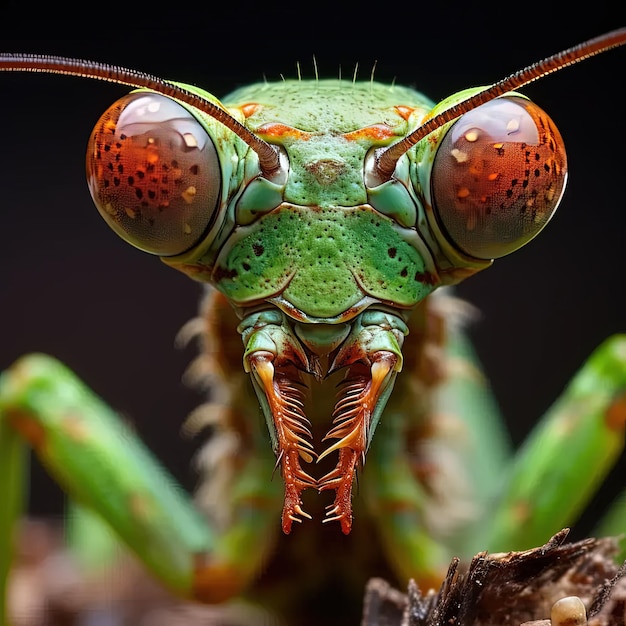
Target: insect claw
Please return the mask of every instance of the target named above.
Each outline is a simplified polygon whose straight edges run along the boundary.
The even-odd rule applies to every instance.
[[[309,488],[317,488],[317,482],[314,478],[302,471],[297,473],[297,477],[299,480],[302,489]]]
[[[340,509],[338,505],[334,504],[335,505],[329,505],[325,508],[329,509],[326,514],[325,519],[321,522],[324,523],[338,521],[345,517],[345,513],[340,513]]]
[[[292,522],[303,523],[302,517],[312,520],[312,516],[302,509],[301,504],[298,502],[288,507],[286,506],[283,512],[283,530],[286,534],[290,534]]]
[[[272,473],[272,480],[278,468],[280,467],[281,461],[284,455],[284,450],[283,451],[282,449],[277,457]]]
[[[307,518],[308,519],[312,519],[312,516],[307,513],[302,509],[300,505],[295,505],[294,509],[297,514]],[[299,522],[302,522],[302,519],[298,519]]]
[[[333,522],[337,521],[340,522],[341,527],[344,534],[349,534],[351,527],[351,512],[344,510],[338,505],[331,505],[332,508],[327,512],[326,517],[322,522],[323,523]]]
[[[318,492],[322,493],[320,492],[327,490],[336,490],[340,486],[342,482],[340,478],[336,478],[329,481],[325,481],[318,486]]]
[[[327,473],[327,474],[317,481],[317,488],[319,493],[325,490],[331,489],[335,489],[337,485],[341,482],[342,478],[337,469]],[[328,508],[334,505],[330,505],[325,508]]]

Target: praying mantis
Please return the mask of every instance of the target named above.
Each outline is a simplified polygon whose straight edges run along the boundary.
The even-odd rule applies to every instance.
[[[323,491],[328,488],[336,491],[337,493],[335,500],[330,506],[331,514],[328,519],[339,522],[345,534],[349,533],[351,529],[351,512],[349,506],[350,496],[349,491],[352,484],[352,477],[353,467],[357,466],[362,463],[362,459],[369,444],[369,433],[367,445],[357,448],[352,448],[349,446],[342,446],[342,448],[348,448],[354,452],[350,458],[344,459],[345,463],[337,467],[335,471],[331,468],[326,476],[329,478],[311,478],[306,472],[302,478],[304,470],[300,467],[298,467],[295,474],[299,474],[302,480],[299,483],[298,480],[286,481],[287,489],[286,505],[283,511],[282,520],[283,529],[286,533],[291,531],[291,527],[296,519],[300,520],[308,515],[299,500],[301,493],[305,489],[318,488]],[[241,332],[249,338],[252,331],[252,337],[259,329],[269,325],[272,329],[277,328],[284,328],[284,324],[288,324],[288,319],[299,320],[298,332],[300,333],[298,336],[306,345],[312,353],[321,352],[323,356],[341,346],[348,336],[347,334],[340,336],[333,335],[332,339],[325,338],[322,340],[319,336],[307,335],[310,329],[306,324],[312,321],[308,318],[304,318],[305,327],[303,327],[302,315],[306,313],[306,306],[301,304],[297,306],[288,298],[285,300],[276,301],[277,307],[283,314],[287,314],[287,318],[278,318],[270,316],[261,319],[264,314],[264,309],[259,309],[261,317],[253,317],[249,325],[243,327]],[[266,347],[256,351],[263,357],[260,361],[249,361],[246,367],[252,371],[256,371],[258,375],[256,379],[257,398],[256,402],[262,405],[266,402],[272,410],[272,401],[275,405],[280,403],[281,401],[291,407],[291,413],[293,418],[293,411],[296,410],[296,430],[301,434],[306,434],[307,428],[303,420],[300,418],[300,411],[292,407],[299,406],[300,400],[300,396],[290,387],[286,387],[290,391],[274,393],[267,391],[271,386],[268,382],[268,370],[266,355],[267,351]],[[263,187],[257,195],[252,197],[255,202],[251,202],[247,200],[239,205],[239,215],[237,223],[245,227],[253,224],[256,218],[254,214],[260,210],[256,203],[260,197],[264,203],[268,194],[276,193],[276,188],[284,187],[286,183],[285,179],[288,168],[285,164],[266,165],[264,171],[262,166],[259,171],[264,172],[268,175],[260,177],[269,180],[267,188]],[[318,451],[312,449],[308,444],[301,443],[293,443],[301,440],[295,439],[291,442],[296,448],[291,448],[283,441],[279,435],[273,433],[271,419],[269,419],[269,428],[270,436],[274,442],[274,447],[277,452],[278,463],[276,472],[284,476],[289,474],[289,467],[285,465],[288,461],[292,466],[299,463],[298,458],[302,458],[307,462],[315,459],[315,457],[310,455],[321,455]],[[256,132],[271,137],[270,145],[280,144],[279,137],[289,137],[299,145],[312,145],[313,141],[310,135],[310,131],[306,131],[297,126],[287,124],[288,129],[283,122],[272,120],[264,120],[262,125],[267,124],[271,126],[263,127],[263,132],[257,130]],[[359,310],[359,314],[364,311],[368,311],[373,303],[369,300],[359,305],[360,300],[352,301],[341,310],[336,305],[331,306],[327,303],[319,309],[322,312],[317,315],[312,315],[313,319],[323,320],[322,325],[334,326],[345,325],[345,320],[339,317],[349,308],[356,305]],[[401,369],[398,361],[401,357],[399,351],[387,341],[383,341],[383,349],[374,341],[377,346],[376,350],[369,352],[366,361],[370,362],[374,354],[378,354],[382,350],[383,353],[396,355],[392,358],[393,364],[385,357],[381,362],[390,366],[381,370],[377,365],[376,374],[371,376],[380,381],[376,384],[385,385],[380,380],[389,378],[391,373]],[[404,199],[402,205],[406,211],[401,214],[395,213],[396,209],[396,205],[392,202],[392,208],[389,208],[389,201],[385,200],[386,196],[383,193],[383,199],[378,208],[386,215],[383,211],[391,211],[394,220],[399,222],[404,228],[413,228],[417,218],[411,217],[407,217],[406,212],[411,210],[411,207],[418,206],[416,199],[409,194],[409,200]],[[386,333],[390,332],[395,338],[396,344],[400,341],[399,336],[405,334],[405,324],[403,317],[386,317],[382,323],[375,316],[367,319],[363,327],[372,325],[377,328],[381,328]],[[346,165],[342,165],[339,169],[336,163],[320,161],[324,167],[318,170],[314,177],[317,182],[316,184],[327,187],[332,185],[337,180],[346,175]],[[243,298],[237,294],[237,287],[235,284],[237,276],[232,273],[236,270],[229,266],[220,266],[219,281],[215,277],[213,280],[218,283],[223,280],[227,281],[231,281],[232,285],[228,288],[224,288],[226,295],[230,294],[231,298],[238,302],[238,306],[255,298],[247,294]],[[383,127],[384,126],[392,126],[388,123],[382,126],[377,126],[373,123],[369,124],[364,123],[355,129],[350,131],[344,130],[344,134],[356,131],[360,131],[362,128],[375,127],[376,134],[372,131],[369,135],[365,132],[365,138],[376,145],[374,142],[379,140],[381,147],[389,144],[395,136],[393,132]],[[359,281],[357,281],[359,288],[367,294],[367,298],[373,298],[384,304],[381,310],[385,312],[385,314],[389,313],[389,304],[394,302],[393,300],[382,296],[375,286],[363,287],[367,282],[367,275],[354,267],[352,267],[352,276],[359,274]],[[338,407],[339,416],[348,406],[351,412],[353,403],[350,399],[354,394],[361,394],[365,389],[350,381],[362,376],[361,370],[355,370],[346,387],[344,387],[344,393],[343,400],[339,401]],[[412,258],[411,264],[412,274],[416,276],[420,274],[420,280],[416,281],[423,285],[435,286],[436,281],[433,275],[429,273],[428,269],[423,263],[422,265],[417,257]],[[273,342],[284,343],[290,349],[286,352],[293,354],[298,354],[299,349],[293,341],[294,333],[285,335],[284,331],[274,330],[271,338]],[[220,587],[223,580],[237,579],[236,573],[229,570],[219,571],[219,575],[213,574],[208,576],[209,586]],[[423,580],[431,580],[436,579],[436,574],[439,573],[439,564],[433,568],[433,562],[427,562],[422,573]],[[292,357],[287,367],[291,368],[294,363],[297,363],[300,368],[307,370],[314,375],[318,373],[316,367],[309,363],[305,365],[305,363],[300,355],[299,360]],[[394,259],[398,254],[398,247],[406,244],[406,239],[396,239],[387,248],[387,254],[389,258]],[[402,307],[408,310],[417,306],[418,302],[427,293],[423,293],[419,296],[414,294],[409,299],[402,302]],[[273,218],[270,215],[277,205],[271,205],[267,210],[268,216],[265,223],[270,225],[271,229],[278,230],[282,228],[286,228],[285,224],[270,223]],[[417,108],[413,102],[410,107],[406,105],[392,105],[400,107],[400,117],[407,116],[405,122],[408,122],[414,112],[409,110],[409,108]],[[250,103],[247,98],[244,103],[248,107],[244,113],[244,117],[252,117],[256,114],[255,101],[253,97]],[[373,179],[374,183],[370,183],[370,188],[376,188],[384,184],[394,177],[386,179],[379,174],[373,173]],[[300,302],[307,301],[308,295],[311,288],[306,286],[297,291],[297,296],[291,296]],[[356,435],[352,435],[353,430],[347,431],[341,430],[337,433],[342,437],[329,437],[342,441],[347,438],[350,440],[345,442],[349,444]],[[428,245],[424,247],[421,243],[420,252],[423,257],[428,255],[428,250],[438,241],[436,237],[432,240],[428,240]],[[472,269],[478,269],[489,264],[486,262],[490,259],[493,251],[491,249],[483,261],[478,263],[474,262]],[[219,139],[218,143],[223,147],[225,140],[225,132],[220,125],[215,127],[219,130],[212,131],[219,135]],[[231,595],[232,591],[228,584],[225,589],[220,589],[215,597],[220,600],[225,596]],[[315,201],[314,205],[323,204],[321,205],[329,204],[334,206],[333,202],[329,201],[323,194]],[[298,248],[298,252],[297,256],[308,259],[306,266],[311,265],[311,261],[306,255],[306,248]],[[306,206],[307,202],[306,198],[297,192],[292,190],[292,194],[301,199],[296,204]],[[257,254],[259,248],[252,243],[250,243],[252,254],[258,257],[263,256],[264,250]],[[364,224],[357,229],[363,232],[368,231],[368,238],[372,239],[377,231],[370,232]],[[327,227],[332,229],[335,227],[334,238],[342,231],[336,224],[339,219],[337,216],[334,227],[332,224]],[[218,313],[218,317],[225,314],[221,304],[216,306],[212,313]],[[445,249],[447,255],[458,256],[458,251],[453,247]],[[396,236],[394,228],[388,228],[385,237],[388,239]],[[430,538],[425,536],[420,538],[421,546],[429,546]],[[356,254],[355,250],[359,243],[352,243],[347,247],[352,255]],[[400,250],[400,256],[404,256],[413,254],[409,247]],[[362,345],[364,334],[356,335],[355,345]],[[299,385],[300,380],[292,378],[297,375],[290,371],[284,370],[287,375]],[[350,357],[344,355],[346,359],[344,365],[349,365],[361,362],[358,360],[350,361]],[[292,152],[291,161],[292,167],[300,159],[305,160],[304,156],[295,158]],[[250,180],[246,179],[249,182],[259,179],[259,172],[254,175],[247,174]],[[408,574],[408,570],[412,568],[415,570],[416,561],[409,562],[405,574]],[[406,99],[410,99],[407,93],[403,92],[399,86],[395,91],[400,93]],[[273,410],[269,411],[270,416],[279,412],[279,409],[285,411],[284,407],[281,409],[274,406]],[[226,160],[241,160],[242,156],[232,155]],[[364,137],[346,139],[345,136],[343,139],[349,141],[363,141]],[[260,283],[256,283],[249,288],[253,290],[261,287]],[[287,236],[289,240],[297,240],[296,234],[292,234]],[[395,546],[396,554],[402,553],[403,548]],[[558,169],[564,168],[564,163],[559,162],[555,167]],[[444,226],[444,230],[455,228],[448,223]],[[254,351],[249,344],[248,348],[250,354],[255,354],[256,347]],[[259,335],[256,340],[261,342],[267,338]],[[399,267],[398,270],[400,275],[405,271],[405,267]],[[342,284],[346,283],[346,278],[342,275],[340,282]],[[278,482],[275,477],[272,488],[275,492],[276,483]],[[377,88],[373,82],[369,88],[375,91]],[[386,538],[387,544],[393,543],[393,538]],[[267,271],[261,273],[265,280],[268,277]],[[407,189],[406,183],[403,183],[404,187],[400,189],[400,193],[404,193],[403,189]],[[558,196],[562,191],[558,189],[552,193]],[[439,546],[434,546],[433,551],[439,553]],[[470,247],[465,249],[463,256],[467,256],[467,249],[474,250]],[[244,260],[241,268],[245,269],[245,264],[250,262]],[[211,597],[208,599],[216,599],[210,595],[214,592],[210,590],[207,592]],[[455,283],[459,277],[456,277],[448,282]],[[381,396],[387,393],[386,388],[381,391]],[[340,480],[347,472],[348,478],[344,480]],[[272,465],[270,462],[269,471],[270,476],[272,472]],[[418,534],[414,534],[410,540],[414,541]],[[380,223],[389,226],[389,221],[384,221]],[[320,348],[318,342],[324,343],[324,347]],[[381,416],[377,414],[374,419],[377,421]],[[366,472],[365,469],[362,480],[366,479]],[[256,479],[257,475],[253,472],[250,476],[252,476]],[[393,450],[391,450],[391,455],[387,458],[393,458]],[[253,574],[246,572],[245,576],[252,576]],[[376,395],[374,405],[379,401]],[[259,472],[259,479],[265,473]],[[324,83],[314,83],[319,87]],[[388,251],[392,249],[396,251],[393,254]],[[371,402],[372,398],[366,398],[367,402]],[[378,463],[381,467],[385,464],[379,461]],[[319,237],[327,236],[320,232]],[[268,412],[266,405],[265,412],[267,418]],[[224,201],[228,200],[228,194],[226,194]],[[177,250],[175,255],[179,254],[182,250]],[[350,163],[353,156],[346,160]],[[336,365],[339,365],[344,362],[340,360]],[[306,188],[305,192],[309,192],[311,188]],[[309,229],[313,228],[313,224],[309,224]],[[171,254],[171,250],[167,250],[167,255]],[[253,315],[257,314],[257,310],[253,310]],[[293,131],[293,128],[298,128],[298,132]],[[371,310],[378,311],[377,306]],[[278,431],[278,428],[275,421],[274,426]],[[364,467],[367,468],[371,465],[371,462]],[[382,526],[384,527],[387,522],[383,521]],[[107,202],[100,200],[105,206]],[[400,291],[404,290],[400,287],[396,287]],[[262,493],[262,489],[259,489],[257,493]],[[306,88],[303,83],[300,88]],[[425,186],[424,182],[420,181],[421,185]],[[380,98],[385,92],[381,91]],[[242,242],[242,246],[249,245]],[[201,535],[203,531],[196,531]],[[249,552],[244,555],[250,557]],[[241,586],[245,587],[248,583],[245,583]],[[197,272],[193,275],[198,278]],[[273,279],[278,281],[284,287],[280,280]],[[272,519],[278,516],[273,514]],[[275,333],[279,332],[280,338]],[[390,436],[389,441],[394,441]],[[270,497],[275,499],[275,494]],[[95,194],[98,198],[98,190]],[[375,228],[381,228],[380,224]],[[305,216],[299,215],[300,219]],[[361,489],[365,490],[364,484]],[[426,113],[419,113],[420,116]],[[429,157],[422,157],[427,160]],[[241,562],[236,565],[243,565]],[[257,93],[253,95],[257,98]],[[322,184],[322,180],[327,181]],[[353,181],[353,185],[358,185]],[[359,199],[359,203],[364,202]],[[238,355],[239,360],[242,355]],[[375,414],[375,409],[371,411]],[[306,437],[304,441],[309,441]],[[304,486],[300,483],[304,481]],[[362,433],[358,436],[363,437]],[[241,316],[245,319],[247,316]],[[165,569],[169,567],[166,564]],[[380,180],[375,177],[379,176]],[[140,247],[144,246],[143,242]],[[312,243],[310,248],[313,249]],[[266,458],[263,463],[267,462]],[[256,107],[261,109],[264,107]],[[300,178],[304,178],[303,174]],[[308,306],[312,306],[310,302]],[[325,331],[329,331],[326,327]],[[254,566],[258,569],[258,565]],[[289,95],[290,99],[293,96]],[[422,204],[425,201],[421,200]],[[179,583],[174,583],[175,586]],[[231,289],[235,291],[228,291]],[[280,399],[284,396],[283,400]],[[289,279],[291,281],[293,277]],[[309,478],[313,481],[312,483]]]

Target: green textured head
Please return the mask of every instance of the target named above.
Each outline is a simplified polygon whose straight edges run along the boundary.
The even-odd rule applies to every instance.
[[[247,128],[282,151],[289,170],[271,178],[255,177],[252,184],[231,199],[232,229],[218,250],[212,250],[199,262],[211,267],[211,282],[239,308],[254,307],[269,300],[294,319],[317,323],[342,323],[376,302],[408,311],[439,283],[432,255],[415,227],[420,207],[406,180],[386,190],[377,190],[370,200],[364,173],[366,159],[373,149],[384,146],[408,133],[433,106],[423,97],[411,90],[372,83],[355,83],[328,79],[309,84],[296,81],[251,86],[235,92],[225,101],[230,110],[243,114]],[[248,153],[247,158],[255,160],[255,153]]]

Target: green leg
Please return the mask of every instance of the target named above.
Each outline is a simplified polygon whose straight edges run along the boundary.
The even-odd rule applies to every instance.
[[[462,434],[452,434],[451,438],[460,440],[454,449],[464,470],[471,494],[471,509],[480,514],[489,507],[500,484],[500,479],[511,458],[511,445],[498,407],[469,339],[460,330],[450,329],[447,337],[446,352],[450,374],[437,390],[434,411],[448,420],[452,415],[458,424]],[[457,556],[470,557],[485,549],[481,536],[483,521],[480,516],[470,515],[475,520],[449,537],[448,542]]]
[[[6,595],[3,591],[6,587],[12,560],[16,525],[23,512],[24,506],[24,487],[28,479],[26,449],[17,433],[12,430],[4,420],[0,419],[0,565],[0,626],[5,626],[8,622]]]
[[[626,418],[626,336],[620,335],[609,339],[596,350],[534,430],[515,458],[503,481],[498,498],[484,523],[484,547],[492,551],[504,551],[530,548],[543,543],[556,531],[573,523],[608,472],[623,449]],[[626,528],[626,520],[622,517],[621,532]]]
[[[417,577],[422,587],[435,579],[453,554],[467,558],[485,549],[493,552],[526,549],[545,543],[555,532],[573,523],[623,449],[626,414],[626,336],[615,336],[598,348],[536,428],[523,447],[512,460],[506,435],[499,425],[497,408],[475,362],[471,348],[463,336],[450,332],[446,338],[445,349],[450,375],[431,388],[431,425],[426,441],[439,437],[457,460],[460,453],[472,501],[480,515],[478,521],[452,531],[445,539],[431,523],[431,533],[426,531],[424,520],[438,504],[417,479],[406,449],[406,427],[413,418],[411,412],[420,403],[410,398],[411,387],[402,388],[403,381],[415,382],[419,370],[404,372],[399,376],[401,401],[391,401],[379,427],[381,431],[369,452],[362,489],[372,514],[377,518],[381,535],[401,574]],[[602,533],[621,534],[626,530],[626,493],[602,528]],[[429,432],[442,425],[440,419],[453,423],[452,434]],[[447,441],[446,436],[460,438],[461,446]],[[444,512],[437,519],[447,517]]]
[[[468,339],[434,307],[424,317],[414,316],[410,334],[417,338],[411,353],[406,355],[404,370],[398,376],[395,393],[390,400],[367,458],[361,489],[371,514],[376,518],[381,537],[400,577],[417,579],[421,589],[438,588],[454,555],[468,557],[483,549],[476,537],[480,524],[472,522],[476,513],[483,510],[510,456],[510,446],[497,408]],[[413,354],[430,355],[425,362],[411,358]]]
[[[378,435],[373,442],[367,458],[361,490],[370,514],[375,520],[386,553],[392,560],[396,573],[400,580],[416,579],[421,589],[439,588],[450,562],[450,549],[433,537],[424,520],[424,512],[429,503],[429,496],[416,480],[406,453],[401,416],[389,411],[381,419]]]
[[[20,483],[23,487],[23,445],[18,440],[17,434],[32,446],[42,463],[70,497],[102,518],[165,586],[180,596],[212,603],[223,601],[240,592],[258,568],[264,556],[263,548],[280,512],[281,493],[269,479],[273,466],[273,458],[244,460],[234,492],[233,525],[219,533],[210,528],[183,491],[105,404],[84,386],[61,363],[42,355],[31,355],[20,360],[0,378],[0,493],[9,495],[10,507],[2,506],[0,572],[4,586],[9,566],[7,558],[12,528],[20,512]]]

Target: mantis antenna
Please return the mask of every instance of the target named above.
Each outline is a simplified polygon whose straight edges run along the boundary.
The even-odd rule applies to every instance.
[[[428,120],[414,131],[398,142],[380,151],[377,157],[377,171],[383,181],[391,178],[399,158],[418,142],[432,132],[465,113],[505,93],[522,87],[549,74],[613,48],[626,44],[626,28],[621,28],[602,35],[550,56],[523,69],[496,83],[490,87],[445,110]]]
[[[21,71],[68,75],[78,77],[90,78],[137,88],[147,88],[186,103],[209,115],[231,130],[245,142],[258,156],[261,169],[265,174],[270,174],[279,168],[279,158],[275,148],[254,134],[226,111],[210,101],[183,88],[176,84],[146,73],[117,66],[95,62],[55,56],[26,54],[0,54],[0,71]]]

